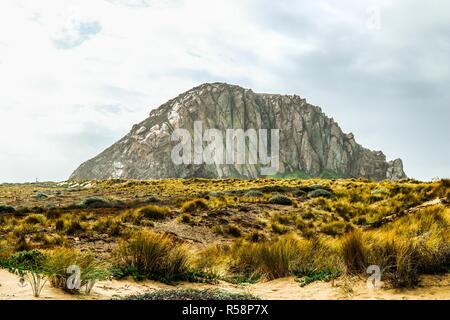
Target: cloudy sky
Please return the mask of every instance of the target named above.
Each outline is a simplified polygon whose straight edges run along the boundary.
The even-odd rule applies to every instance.
[[[450,3],[445,0],[426,1],[418,0],[363,1],[305,0],[300,1],[246,0],[213,1],[209,0],[1,0],[0,8],[0,182],[18,182],[40,180],[65,180],[80,163],[94,156],[127,133],[133,124],[142,121],[151,110],[182,92],[202,83],[219,81],[242,85],[257,92],[296,94],[319,106],[339,123],[345,132],[353,132],[358,142],[371,149],[383,150],[389,159],[403,158],[407,175],[420,179],[450,176]]]

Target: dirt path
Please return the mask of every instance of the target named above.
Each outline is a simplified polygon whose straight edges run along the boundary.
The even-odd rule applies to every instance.
[[[428,300],[439,299],[450,300],[450,274],[442,276],[422,276],[422,285],[418,288],[406,290],[382,289],[368,289],[363,279],[340,279],[333,283],[317,282],[301,288],[293,277],[279,279],[271,281],[248,285],[237,285],[221,282],[217,285],[188,283],[182,283],[175,287],[152,281],[137,282],[130,280],[122,280],[102,281],[96,284],[91,295],[72,295],[58,289],[52,288],[48,283],[44,288],[40,298],[34,298],[30,286],[19,287],[18,277],[5,270],[0,270],[0,300],[27,300],[31,299],[50,300],[73,300],[78,299],[95,300],[110,299],[114,297],[138,294],[160,289],[175,288],[195,288],[199,289],[212,288],[219,288],[235,292],[245,292],[253,294],[263,299],[284,300],[313,300],[324,299],[328,300],[347,299],[365,300],[370,299],[424,299]]]

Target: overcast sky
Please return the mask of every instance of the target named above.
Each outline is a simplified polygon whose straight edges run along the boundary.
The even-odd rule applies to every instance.
[[[424,180],[450,176],[450,3],[446,1],[399,0],[381,1],[316,0],[290,1],[256,0],[199,1],[177,0],[0,0],[0,182],[65,180],[79,164],[99,153],[128,132],[133,124],[144,120],[151,110],[179,94],[202,83],[218,81],[241,85],[257,92],[296,94],[321,107],[325,113],[336,120],[345,132],[354,132],[357,142],[371,149],[384,151],[389,159],[402,158],[408,176]]]

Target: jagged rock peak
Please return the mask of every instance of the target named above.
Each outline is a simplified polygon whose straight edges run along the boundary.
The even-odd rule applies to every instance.
[[[406,178],[401,159],[388,162],[382,151],[371,151],[358,144],[352,133],[344,134],[334,119],[326,116],[319,107],[310,104],[298,95],[288,95],[257,93],[239,86],[216,82],[203,84],[187,91],[150,112],[149,117],[140,123],[135,125],[127,135],[94,158],[84,163],[71,175],[70,179],[98,179],[121,178],[146,179],[202,177],[213,178],[238,177],[260,177],[266,164],[245,162],[244,164],[209,164],[203,163],[175,164],[171,157],[172,151],[179,141],[172,141],[171,137],[175,129],[186,129],[194,137],[194,122],[198,121],[202,123],[202,129],[218,129],[225,134],[227,129],[256,129],[279,129],[279,162],[277,176],[309,176],[362,177],[375,180]]]

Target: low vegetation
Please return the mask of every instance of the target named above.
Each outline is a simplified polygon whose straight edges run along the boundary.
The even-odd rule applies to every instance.
[[[63,184],[48,184],[0,185],[0,262],[3,267],[33,283],[34,294],[39,295],[39,289],[45,281],[56,287],[70,291],[66,285],[69,276],[63,271],[73,264],[82,266],[81,281],[83,292],[89,292],[95,282],[113,275],[118,278],[130,276],[136,279],[153,279],[170,283],[178,281],[212,281],[223,280],[235,283],[251,282],[288,276],[296,277],[300,286],[306,286],[315,281],[328,281],[343,275],[366,275],[367,266],[380,265],[384,284],[395,287],[414,287],[420,283],[421,275],[450,272],[450,179],[427,183],[411,180],[373,182],[363,179],[311,180],[289,179],[235,179],[215,180],[199,179],[152,181],[116,180]],[[48,197],[34,197],[41,192]]]
[[[204,290],[196,289],[165,289],[139,295],[127,296],[123,299],[130,300],[258,300],[258,298],[250,294],[244,293],[236,293],[218,289],[202,289]]]

